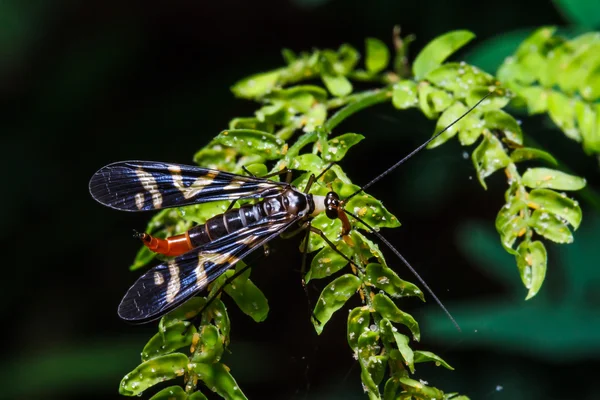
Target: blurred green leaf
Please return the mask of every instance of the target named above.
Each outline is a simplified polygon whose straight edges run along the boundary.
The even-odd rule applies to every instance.
[[[540,210],[535,210],[529,220],[529,224],[538,234],[543,236],[548,239],[557,243],[569,243],[573,242],[573,236],[567,225],[559,219],[553,214]]]
[[[411,315],[400,310],[389,297],[380,293],[375,295],[372,302],[374,309],[384,317],[393,322],[402,324],[408,327],[412,333],[414,340],[419,341],[420,339],[420,331],[419,326],[415,319]]]
[[[364,136],[359,134],[351,133],[348,133],[335,137],[327,142],[329,145],[327,151],[322,154],[322,158],[327,162],[337,162],[341,160],[346,154],[350,147],[351,147],[363,140]]]
[[[409,282],[403,280],[391,269],[378,263],[369,263],[365,269],[365,273],[366,281],[372,285],[384,291],[391,296],[395,298],[410,296],[414,296],[418,297],[423,301],[425,301],[422,291],[415,285]]]
[[[486,128],[492,130],[496,129],[502,131],[502,134],[513,144],[522,145],[523,141],[523,135],[520,127],[517,121],[509,114],[501,110],[491,110],[484,113],[484,119],[486,124]]]
[[[384,387],[384,391],[383,398],[385,400],[395,400],[399,397],[397,397],[397,393],[400,388],[400,383],[397,377],[396,376],[392,376],[386,383]]]
[[[275,88],[281,72],[277,70],[264,73],[256,74],[243,79],[235,83],[231,88],[232,91],[237,97],[250,99],[263,96]]]
[[[318,321],[313,320],[313,324],[317,333],[320,334],[335,311],[341,308],[346,302],[358,289],[361,283],[360,279],[354,275],[346,274],[335,279],[324,288],[315,306],[313,314]]]
[[[390,58],[390,54],[387,46],[381,40],[374,38],[368,38],[365,40],[366,54],[365,64],[368,72],[375,74],[378,73],[385,69],[388,66]]]
[[[461,102],[456,102],[446,109],[439,118],[436,124],[434,135],[443,130],[456,120],[468,110]],[[458,123],[450,127],[443,133],[427,145],[428,150],[434,148],[444,143],[456,135],[461,127],[460,123],[463,121],[459,121]]]
[[[418,350],[414,352],[414,363],[430,362],[434,362],[436,366],[442,366],[450,370],[454,370],[454,368],[444,361],[442,358],[431,352]]]
[[[579,227],[582,217],[582,211],[577,202],[552,190],[544,189],[536,189],[529,192],[528,205],[536,210],[538,209],[543,212],[549,212],[565,220],[573,226],[575,230]]]
[[[329,91],[332,95],[338,97],[342,97],[347,95],[351,93],[353,88],[351,83],[345,76],[341,75],[326,74],[322,74],[321,77],[325,85]]]
[[[407,377],[400,377],[399,379],[402,385],[406,392],[414,396],[414,398],[440,399],[444,399],[444,394],[440,390],[433,387],[428,386],[422,382],[411,379]]]
[[[225,292],[235,301],[238,306],[244,313],[252,318],[257,322],[264,321],[268,315],[269,309],[268,303],[266,298],[260,289],[250,281],[249,276],[250,271],[249,269],[224,288]],[[228,278],[247,266],[242,262],[238,262],[235,271],[229,270],[221,276],[227,277],[222,279]]]
[[[573,191],[582,189],[586,184],[586,179],[567,174],[563,172],[546,168],[530,168],[523,174],[522,179],[523,184],[531,188],[549,188],[559,190],[573,190]]]
[[[208,400],[206,396],[202,393],[198,391],[197,391],[193,393],[186,399],[189,400]]]
[[[515,162],[528,161],[534,159],[541,159],[555,166],[559,164],[554,157],[550,154],[544,151],[538,149],[532,148],[524,147],[522,148],[518,148],[512,151],[510,155],[512,161]]]
[[[414,81],[408,80],[403,80],[403,81],[396,83],[393,87],[392,104],[398,109],[406,109],[414,107],[418,104],[417,89],[417,85]]]
[[[574,100],[561,93],[552,90],[548,98],[548,112],[550,117],[553,121],[565,134],[565,135],[574,140],[579,142],[582,140],[580,132],[576,127],[575,103]]]
[[[430,42],[417,56],[413,64],[413,73],[416,79],[421,80],[425,75],[439,66],[451,55],[475,37],[473,33],[463,30],[456,30],[439,36]]]
[[[547,265],[547,255],[545,247],[542,242],[538,241],[533,242],[525,241],[521,243],[517,249],[518,254],[516,258],[521,278],[525,286],[529,291],[526,300],[530,299],[536,295],[540,289],[545,277]]]
[[[414,373],[414,354],[412,350],[409,345],[409,338],[406,336],[397,332],[397,329],[391,324],[389,320],[383,318],[379,323],[379,328],[381,332],[386,338],[388,341],[396,343],[396,345],[402,357],[404,365],[408,366],[411,372]]]
[[[472,158],[476,171],[479,180],[484,189],[488,189],[485,183],[485,178],[489,176],[496,171],[507,166],[511,161],[498,139],[493,135],[489,134],[484,136],[484,138],[476,149],[472,152]]]
[[[138,395],[150,387],[158,383],[184,375],[188,362],[188,358],[185,354],[179,353],[174,353],[166,355],[160,356],[144,362],[124,377],[119,388],[119,393],[126,396],[133,396]]]

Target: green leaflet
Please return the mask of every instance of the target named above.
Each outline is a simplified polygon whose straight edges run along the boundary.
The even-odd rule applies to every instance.
[[[419,326],[415,319],[409,314],[402,311],[395,305],[391,299],[383,294],[380,293],[375,295],[372,302],[374,309],[384,317],[393,322],[400,323],[408,327],[412,333],[414,340],[419,341],[420,339],[420,331]]]
[[[326,245],[313,257],[310,269],[305,278],[306,284],[312,279],[321,279],[329,276],[340,270],[348,264],[348,261],[328,245]],[[338,250],[349,257],[350,251],[347,244],[343,240],[339,240],[336,244]]]
[[[365,64],[368,72],[375,74],[383,70],[387,67],[389,63],[390,57],[389,51],[386,45],[381,40],[374,38],[368,38],[365,40],[366,54]]]
[[[527,300],[535,296],[538,292],[545,278],[547,263],[547,255],[545,247],[542,242],[537,241],[533,242],[524,241],[518,246],[516,259],[521,278],[526,288],[529,289],[526,299]]]
[[[499,169],[506,167],[511,161],[507,154],[505,152],[499,140],[494,135],[487,134],[476,149],[472,152],[472,158],[478,178],[482,186],[486,189],[485,178]]]
[[[314,309],[313,314],[319,321],[313,320],[313,324],[317,333],[320,334],[323,330],[325,325],[329,320],[335,311],[342,307],[345,303],[358,289],[361,283],[360,279],[354,275],[346,274],[335,279],[324,288],[318,300]]]
[[[368,330],[370,325],[370,321],[371,321],[369,308],[366,306],[362,307],[358,307],[351,310],[348,317],[347,328],[347,338],[350,348],[354,350],[355,352],[358,351],[358,339],[362,333]]]
[[[283,157],[283,141],[270,133],[246,129],[237,129],[233,130],[227,130],[222,132],[214,138],[215,142],[234,149],[245,155],[258,155],[267,160],[277,159]]]
[[[328,162],[337,162],[341,160],[346,154],[350,147],[351,147],[363,140],[364,136],[359,134],[351,133],[347,133],[336,137],[328,141],[328,146],[327,150],[322,152],[322,159]]]
[[[179,386],[172,386],[164,389],[156,393],[150,400],[184,400],[188,399],[187,393]]]
[[[534,159],[541,159],[555,166],[559,164],[554,157],[550,154],[544,151],[538,149],[532,148],[524,147],[515,149],[510,155],[512,161],[515,162],[528,161]]]
[[[444,399],[443,392],[436,388],[425,385],[425,384],[407,377],[402,377],[398,379],[405,391],[411,394],[416,398]]]
[[[577,202],[552,190],[546,189],[535,189],[530,192],[528,199],[528,206],[539,211],[552,213],[558,217],[563,219],[572,225],[576,229],[578,228],[582,218],[582,211]]]
[[[410,296],[414,296],[418,297],[425,302],[423,293],[417,286],[409,282],[403,280],[391,269],[383,265],[375,263],[371,263],[366,266],[365,273],[366,281],[377,288],[385,291],[386,293],[395,298]]]
[[[406,109],[414,107],[418,104],[417,89],[417,85],[414,81],[408,80],[404,80],[395,84],[393,87],[392,104],[398,109]]]
[[[405,365],[409,367],[411,373],[414,373],[414,355],[413,351],[409,346],[409,338],[404,335],[399,333],[389,320],[383,318],[379,323],[379,328],[382,334],[386,340],[390,342],[395,343],[397,348],[399,352],[402,357],[402,361]]]
[[[142,361],[144,361],[171,353],[180,348],[189,346],[192,342],[192,337],[196,332],[196,328],[193,326],[189,326],[190,322],[177,322],[167,327],[162,331],[155,334],[145,346],[141,353]]]
[[[442,366],[450,370],[455,370],[440,357],[433,353],[426,351],[420,351],[418,350],[414,352],[414,363],[430,362],[434,362],[436,366]]]
[[[586,183],[585,179],[576,176],[570,175],[560,171],[546,168],[529,168],[523,175],[522,180],[525,185],[531,188],[547,188],[561,190],[579,190],[585,187]]]
[[[239,276],[230,284],[225,287],[225,291],[236,303],[241,310],[247,315],[253,318],[256,322],[260,322],[266,319],[269,309],[268,303],[266,298],[262,292],[249,278],[250,270],[248,270]],[[239,261],[234,271],[229,270],[223,274],[218,281],[219,288],[224,280],[232,276],[236,272],[246,267],[245,263]]]
[[[192,363],[191,366],[192,370],[197,374],[198,378],[204,382],[208,388],[222,397],[229,400],[247,400],[247,399],[240,389],[232,375],[230,373],[228,367],[221,363],[208,364],[198,363]]]
[[[429,43],[417,56],[413,65],[413,73],[417,79],[421,79],[431,71],[440,65],[451,55],[475,37],[472,32],[464,31],[453,31],[438,37]]]
[[[222,339],[217,328],[212,325],[202,325],[198,338],[194,345],[195,349],[192,356],[192,362],[211,364],[220,361],[224,348]]]
[[[187,371],[188,357],[181,353],[173,353],[166,355],[160,356],[144,362],[124,377],[119,387],[119,393],[123,395],[130,396],[139,395],[148,388],[160,382],[181,376]]]

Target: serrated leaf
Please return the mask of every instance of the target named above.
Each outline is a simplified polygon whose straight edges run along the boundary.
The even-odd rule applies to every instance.
[[[536,189],[529,192],[528,203],[529,207],[554,214],[570,223],[575,230],[578,228],[582,219],[582,211],[577,202],[569,198],[565,195],[561,195],[552,190],[546,189]]]
[[[439,66],[451,55],[475,37],[473,33],[463,30],[458,30],[447,33],[436,38],[427,45],[417,56],[413,64],[413,74],[417,80],[421,80],[425,75]]]
[[[369,329],[370,323],[370,312],[368,307],[356,307],[350,311],[348,318],[347,327],[347,338],[350,348],[357,352],[358,344],[358,340],[360,335],[364,332]]]
[[[522,148],[518,148],[512,151],[510,157],[512,161],[517,162],[528,161],[534,159],[541,159],[553,165],[558,165],[558,163],[554,157],[550,154],[544,151],[538,149],[532,148],[524,147]]]
[[[188,399],[187,393],[179,386],[170,386],[158,392],[149,399],[152,400],[184,400]]]
[[[199,379],[203,381],[208,388],[222,397],[229,400],[248,400],[242,392],[237,383],[229,371],[228,367],[221,363],[210,364],[196,363],[192,365],[193,371],[197,374]]]
[[[371,73],[375,74],[383,70],[388,66],[390,55],[388,48],[381,40],[374,38],[368,38],[365,40],[366,52],[366,58],[365,63],[367,70]]]
[[[324,327],[335,311],[341,308],[346,302],[358,289],[361,283],[360,279],[354,275],[346,274],[337,278],[326,286],[323,290],[315,306],[313,314],[318,321],[313,320],[313,324],[318,335],[323,331]]]
[[[542,242],[538,241],[533,242],[525,241],[518,246],[516,259],[521,278],[525,286],[529,291],[526,300],[530,299],[536,295],[540,289],[545,277],[547,265],[547,255],[545,247]]]
[[[566,95],[552,90],[548,98],[548,114],[555,124],[564,132],[566,136],[578,142],[582,139],[579,131],[576,127],[575,112],[575,104],[574,99],[570,99]]]
[[[391,269],[383,265],[375,263],[369,263],[365,269],[365,273],[366,281],[372,285],[384,291],[391,296],[395,298],[410,296],[418,297],[423,301],[425,301],[423,293],[417,286],[409,282],[403,280]]]
[[[501,130],[503,134],[511,143],[519,145],[523,144],[523,135],[520,127],[517,121],[509,114],[501,110],[491,110],[486,112],[485,111],[483,118],[488,129],[493,130]]]
[[[398,219],[386,209],[380,201],[367,194],[358,194],[349,200],[345,207],[349,211],[356,215],[372,227],[376,229],[385,227],[392,228],[400,226]],[[362,223],[356,222],[355,226],[359,229],[367,229]],[[334,183],[334,191],[339,194]]]
[[[437,121],[434,135],[446,128],[468,110],[461,102],[456,102],[445,110]],[[434,148],[444,143],[456,135],[459,130],[461,120],[459,122],[450,127],[443,133],[427,145],[428,150]]]
[[[239,276],[232,282],[224,288],[225,292],[235,301],[238,306],[244,313],[252,318],[257,322],[265,320],[269,311],[268,301],[262,292],[248,277],[250,272],[249,270]],[[247,266],[243,262],[239,262],[236,267],[236,271],[230,270],[224,273],[225,279],[231,277],[236,272]]]
[[[245,155],[249,155],[260,156],[268,160],[280,159],[283,155],[283,148],[284,142],[271,133],[246,129],[237,129],[235,130],[227,130],[222,132],[214,138],[215,142],[235,149]]]
[[[478,178],[482,186],[486,189],[485,178],[489,176],[496,171],[507,166],[511,161],[498,139],[493,135],[487,134],[476,149],[472,152],[472,158]]]
[[[419,326],[415,319],[411,315],[400,310],[389,297],[380,293],[375,295],[372,302],[374,309],[384,317],[393,322],[402,324],[408,327],[412,332],[414,340],[419,341],[420,339],[420,331]]]
[[[567,225],[553,214],[539,210],[535,210],[529,220],[529,225],[534,229],[536,233],[548,239],[557,243],[573,243],[573,236]]]
[[[363,140],[364,136],[359,134],[351,133],[347,133],[336,137],[328,141],[328,146],[327,151],[322,153],[322,159],[328,162],[337,162],[341,160],[346,154],[350,147],[351,147]]]
[[[197,343],[193,344],[195,348],[192,355],[192,362],[211,364],[220,361],[224,349],[223,345],[223,341],[216,326],[208,324],[210,325],[203,325],[197,337]]]
[[[547,188],[559,190],[580,190],[587,184],[585,179],[556,170],[545,168],[530,168],[523,174],[522,179],[523,184],[531,188]]]
[[[408,80],[404,80],[397,83],[393,86],[392,98],[392,102],[394,106],[398,109],[406,109],[414,107],[418,104],[417,89],[417,85],[414,81]]]
[[[190,326],[190,322],[177,322],[170,325],[154,335],[145,346],[142,351],[141,356],[142,361],[147,361],[151,359],[171,353],[183,347],[189,346],[192,342],[192,336],[196,333],[196,329],[194,326]]]
[[[155,384],[181,376],[186,372],[188,362],[188,358],[185,354],[179,353],[173,353],[166,355],[160,356],[144,362],[137,367],[123,378],[119,387],[119,393],[126,396],[131,396],[138,395]]]
[[[404,365],[408,366],[411,372],[414,373],[414,355],[413,351],[409,345],[409,338],[406,336],[397,332],[397,329],[391,324],[389,320],[383,318],[379,323],[379,328],[381,332],[387,340],[391,342],[395,342],[398,349],[402,357]]]
[[[343,268],[348,264],[348,261],[328,245],[327,245],[318,252],[313,258],[310,269],[305,278],[306,283],[313,279],[321,279],[331,275],[337,272]],[[350,254],[350,251],[347,245],[344,241],[340,240],[336,244],[338,250],[345,254]]]
[[[323,82],[331,94],[336,97],[342,97],[347,95],[351,93],[353,88],[351,83],[345,76],[341,75],[326,74],[322,74],[321,77]]]
[[[420,351],[418,350],[414,352],[414,363],[430,362],[434,362],[436,366],[443,366],[447,369],[454,370],[454,368],[444,361],[442,358],[431,352],[425,351]]]
[[[252,99],[263,96],[275,88],[281,73],[279,70],[256,74],[238,81],[230,88],[236,97]]]

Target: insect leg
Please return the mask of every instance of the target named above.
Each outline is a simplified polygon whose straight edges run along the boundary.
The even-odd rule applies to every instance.
[[[328,166],[315,177],[314,174],[309,177],[309,180],[304,190],[304,193],[308,193],[313,183],[319,179],[330,169],[335,165],[334,163],[330,163]]]

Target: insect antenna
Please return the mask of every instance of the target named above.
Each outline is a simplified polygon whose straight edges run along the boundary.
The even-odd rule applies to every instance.
[[[356,195],[374,184],[387,175],[402,164],[424,148],[430,143],[438,137],[449,129],[467,115],[473,110],[494,92],[490,91],[474,105],[470,108],[463,114],[439,132],[435,134],[429,139],[422,144],[406,156],[369,182],[353,193],[344,200],[346,202]]]
[[[368,224],[356,215],[345,209],[342,209],[344,212],[354,218],[368,228],[370,232],[378,238],[382,242],[405,264],[435,301],[441,308],[450,320],[455,326],[459,332],[461,332],[461,328],[444,305],[442,303],[432,290],[418,273],[411,265],[392,244],[388,241],[378,232]]]

